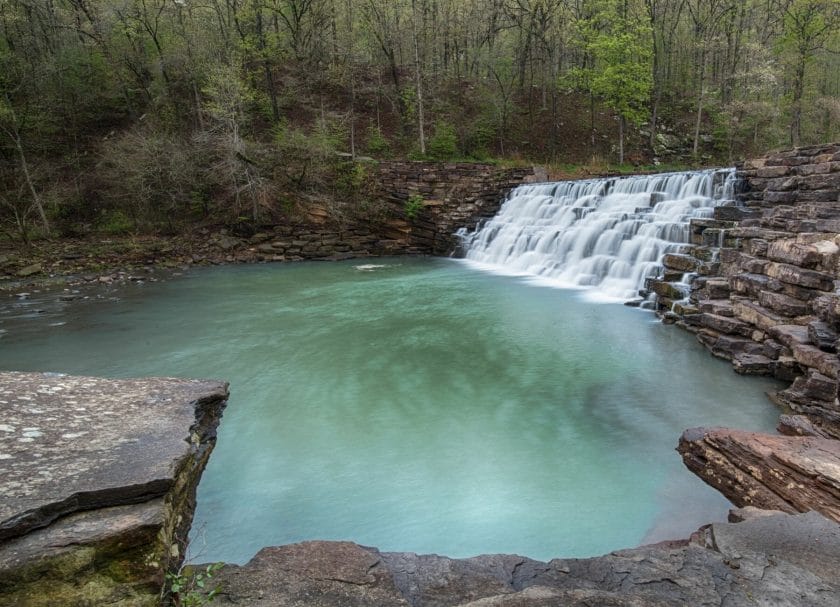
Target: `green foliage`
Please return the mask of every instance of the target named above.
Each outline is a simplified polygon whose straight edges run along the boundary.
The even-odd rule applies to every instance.
[[[134,229],[134,222],[121,210],[117,209],[106,212],[101,219],[99,226],[100,230],[106,234],[113,235],[123,235],[131,233]]]
[[[223,127],[230,130],[241,128],[247,118],[247,110],[249,106],[255,99],[255,94],[236,66],[231,64],[219,63],[213,67],[208,76],[203,91],[206,100],[204,106],[205,111]]]
[[[657,104],[657,132],[640,137],[627,128],[628,153],[636,159],[667,122],[670,136],[685,140],[701,115],[700,132],[714,135],[703,147],[721,160],[757,153],[786,144],[837,140],[840,109],[840,0],[709,1],[705,0],[529,0],[513,1],[437,0],[436,5],[376,0],[337,2],[321,0],[224,3],[221,19],[215,3],[121,0],[118,8],[102,2],[24,2],[4,1],[0,41],[0,226],[20,238],[54,219],[58,228],[82,232],[116,210],[139,230],[172,230],[198,218],[228,222],[247,216],[253,224],[313,197],[359,208],[370,204],[368,180],[340,154],[349,151],[349,125],[382,125],[358,138],[367,153],[381,159],[407,156],[416,144],[420,105],[416,77],[423,90],[424,116],[440,119],[431,129],[425,159],[500,158],[525,162],[561,159],[581,162],[593,154],[608,154],[616,114],[622,126],[639,124]]]
[[[412,194],[407,200],[404,206],[404,211],[407,218],[411,221],[415,220],[424,206],[424,202],[423,197],[417,194]]]
[[[622,13],[621,3],[616,0],[602,0],[592,18],[581,20],[579,26],[586,50],[591,54],[593,66],[589,68],[577,68],[569,71],[566,81],[590,92],[601,99],[627,121],[638,125],[647,118],[649,111],[648,105],[652,86],[652,67],[653,51],[651,43],[650,26],[639,16],[626,12]]]
[[[381,132],[381,130],[374,127],[371,127],[368,131],[367,135],[366,152],[374,156],[382,156],[390,153],[390,145]]]
[[[447,160],[452,159],[458,156],[458,151],[457,138],[454,126],[444,121],[438,121],[435,125],[434,132],[427,145],[427,153],[430,158],[437,160]]]
[[[368,171],[361,162],[339,162],[336,168],[337,176],[335,180],[336,187],[339,192],[347,196],[354,198],[363,191],[370,178]]]
[[[209,604],[220,591],[220,586],[209,587],[216,574],[224,565],[223,563],[212,563],[202,570],[194,570],[190,568],[181,569],[178,573],[167,573],[166,578],[173,603],[177,607],[199,607]]]

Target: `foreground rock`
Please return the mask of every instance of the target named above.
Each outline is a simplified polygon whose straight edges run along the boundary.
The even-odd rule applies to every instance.
[[[165,572],[180,563],[193,511],[195,487],[215,442],[215,431],[228,395],[226,383],[175,379],[110,380],[35,373],[0,373],[0,530],[0,605],[157,605]]]
[[[709,429],[697,428],[688,430],[681,437],[678,449],[687,467],[737,505],[793,512],[817,511],[835,521],[840,522],[840,441],[814,436],[788,436],[763,434],[720,428]]]
[[[407,553],[387,553],[345,542],[313,542],[263,549],[245,566],[226,566],[217,578],[222,590],[211,605],[342,607],[383,606],[428,607],[454,606],[489,607],[593,606],[748,605],[834,606],[840,598],[840,527],[815,513],[794,516],[778,513],[735,524],[721,523],[707,526],[689,542],[653,545],[588,559],[556,559],[546,563],[512,555],[491,555],[459,560],[431,555],[420,556]]]

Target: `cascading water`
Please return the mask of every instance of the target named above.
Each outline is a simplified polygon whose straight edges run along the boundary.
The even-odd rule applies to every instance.
[[[717,169],[701,171],[524,185],[513,190],[496,216],[472,233],[461,232],[466,260],[480,267],[504,273],[539,277],[565,287],[592,287],[599,298],[610,300],[628,300],[638,298],[647,278],[659,274],[663,254],[678,252],[683,245],[690,242],[690,218],[713,216],[713,207],[734,204],[735,169]]]

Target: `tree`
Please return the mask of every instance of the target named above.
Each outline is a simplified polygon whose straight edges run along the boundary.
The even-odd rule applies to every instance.
[[[783,14],[784,31],[780,39],[780,46],[792,79],[791,93],[790,143],[798,146],[802,138],[802,101],[804,93],[807,68],[813,61],[817,52],[821,50],[840,25],[840,0],[782,0],[776,4]]]
[[[23,139],[23,121],[20,113],[16,110],[14,96],[21,94],[23,74],[14,60],[7,52],[0,48],[0,66],[2,70],[0,74],[0,117],[0,131],[12,145],[18,161],[18,166],[28,193],[31,199],[31,206],[37,214],[44,231],[48,236],[50,230],[50,225],[39,193],[36,187]],[[27,212],[16,212],[17,222],[21,228],[21,234],[25,234],[23,221]],[[15,209],[20,209],[20,203],[13,205]]]
[[[210,75],[204,91],[207,101],[205,108],[211,120],[210,137],[216,142],[217,160],[213,169],[229,187],[234,200],[234,210],[238,214],[250,206],[251,217],[255,222],[259,219],[260,209],[264,202],[264,185],[256,162],[250,157],[242,132],[248,120],[249,106],[254,101],[254,93],[243,79],[237,65],[218,65]]]
[[[593,95],[603,100],[605,104],[617,114],[619,126],[619,163],[624,163],[624,143],[627,122],[637,125],[647,117],[652,83],[652,73],[651,64],[653,56],[649,25],[626,0],[603,0],[597,4],[596,10],[582,26],[585,32],[586,48],[591,57],[593,67],[579,72],[580,82],[587,86]]]

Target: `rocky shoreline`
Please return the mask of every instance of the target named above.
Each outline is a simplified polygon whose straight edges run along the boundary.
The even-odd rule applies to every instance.
[[[210,605],[247,605],[255,607],[385,607],[495,607],[602,606],[623,607],[705,605],[750,606],[763,605],[827,607],[838,604],[840,585],[836,572],[840,562],[840,527],[815,513],[793,516],[776,512],[733,510],[733,519],[744,522],[711,524],[698,531],[691,539],[619,551],[589,559],[558,559],[542,562],[515,555],[487,555],[465,559],[407,553],[388,553],[346,542],[311,542],[263,549],[245,566],[225,566],[218,579],[220,592]]]
[[[722,429],[694,429],[683,434],[679,449],[687,466],[734,503],[797,512],[815,510],[838,522],[840,516],[840,356],[840,143],[791,150],[746,162],[740,171],[744,186],[740,194],[742,207],[717,207],[714,218],[691,220],[692,243],[679,254],[666,255],[664,275],[648,284],[657,296],[657,311],[663,319],[693,333],[712,355],[731,361],[736,373],[771,376],[792,384],[770,396],[784,411],[777,436]]]
[[[737,373],[770,375],[793,383],[774,398],[795,415],[782,415],[779,436],[724,429],[687,429],[678,445],[686,466],[740,507],[727,523],[711,523],[686,540],[640,547],[590,559],[557,559],[544,563],[513,555],[488,555],[467,559],[385,552],[346,542],[313,542],[263,549],[245,566],[227,565],[217,574],[221,590],[210,605],[290,605],[528,606],[557,605],[837,605],[840,595],[840,400],[840,294],[840,144],[794,150],[747,163],[743,170],[751,189],[742,193],[746,207],[721,207],[714,218],[692,221],[693,244],[665,258],[666,274],[649,284],[664,320],[694,333],[713,355],[731,360]],[[228,395],[225,383],[176,380],[102,380],[40,374],[0,374],[3,410],[24,416],[0,420],[0,468],[7,470],[10,458],[23,477],[0,474],[4,495],[13,496],[0,523],[0,605],[156,605],[166,593],[165,573],[178,568],[184,553],[180,545],[192,518],[195,486],[215,440],[215,429]],[[278,226],[243,238],[217,230],[170,238],[116,238],[94,244],[84,241],[53,241],[29,257],[0,250],[0,289],[17,297],[29,290],[61,290],[67,298],[85,297],[85,290],[165,279],[191,266],[431,253],[440,242],[435,232],[400,217],[375,237],[311,222],[303,235]],[[100,475],[90,479],[86,471],[101,468],[89,458],[104,454],[77,453],[74,436],[79,414],[87,419],[86,431],[103,435],[115,451]],[[430,203],[427,221],[489,213],[493,206],[473,202],[453,215]],[[127,407],[137,413],[137,424],[108,425]],[[151,437],[167,448],[131,452]],[[32,443],[45,444],[46,459],[35,459]],[[148,406],[165,415],[149,427]],[[79,409],[82,399],[97,412]]]

